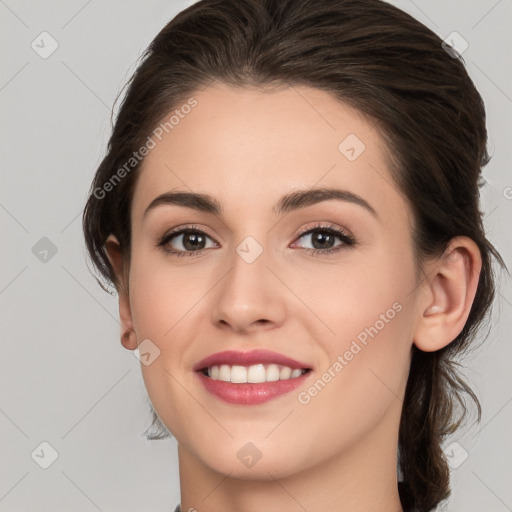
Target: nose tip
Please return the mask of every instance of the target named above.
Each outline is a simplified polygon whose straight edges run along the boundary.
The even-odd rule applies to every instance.
[[[281,280],[276,278],[275,274],[268,265],[267,256],[257,238],[263,239],[264,233],[259,236],[246,236],[236,248],[236,254],[232,255],[231,266],[215,288],[211,316],[211,320],[216,326],[225,330],[231,328],[241,335],[248,336],[251,332],[272,329],[281,324],[284,319],[285,305],[279,292],[284,293]]]
[[[251,313],[248,311],[247,316],[243,316],[240,314],[231,314],[229,318],[225,317],[218,320],[218,324],[226,328],[230,327],[238,332],[242,336],[249,336],[253,330],[260,330],[272,324],[272,321],[264,318],[261,318],[253,321],[250,319]],[[212,321],[215,322],[214,312],[212,310]]]

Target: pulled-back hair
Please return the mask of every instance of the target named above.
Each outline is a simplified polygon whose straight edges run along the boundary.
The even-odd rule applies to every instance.
[[[364,113],[381,127],[394,181],[413,211],[413,239],[418,268],[428,259],[442,255],[453,236],[467,236],[477,244],[483,260],[477,290],[466,325],[453,342],[437,352],[424,352],[413,346],[413,356],[400,420],[398,466],[409,491],[401,496],[419,511],[428,511],[449,495],[449,469],[442,447],[443,439],[458,428],[467,411],[464,396],[473,399],[480,419],[480,403],[457,369],[456,357],[466,351],[489,312],[495,293],[495,278],[492,266],[492,257],[505,266],[499,254],[485,236],[479,201],[481,169],[489,161],[484,103],[467,72],[461,57],[444,49],[441,38],[414,18],[382,0],[202,0],[182,11],[163,28],[149,46],[130,82],[119,110],[105,156],[96,173],[83,216],[83,228],[88,252],[103,280],[119,289],[120,284],[107,257],[105,242],[109,234],[114,234],[120,242],[123,257],[129,268],[131,235],[130,210],[140,162],[107,190],[105,185],[146,141],[165,116],[188,101],[192,94],[218,82],[237,87],[304,85],[320,89]],[[153,409],[153,422],[162,425]]]

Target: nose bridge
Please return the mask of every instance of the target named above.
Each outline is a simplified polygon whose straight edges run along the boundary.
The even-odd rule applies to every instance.
[[[256,322],[260,323],[264,320],[271,323],[281,323],[284,312],[284,305],[281,301],[282,295],[279,290],[280,282],[267,267],[273,266],[270,250],[257,240],[255,236],[248,235],[235,247],[230,262],[230,269],[220,284],[212,311],[212,321],[230,324],[236,330],[246,330]],[[263,239],[263,234],[258,236]]]
[[[268,258],[260,258],[264,252],[267,253],[269,248],[264,248],[263,244],[266,242],[262,241],[261,244],[254,236],[248,235],[239,243],[235,249],[235,251],[240,258],[248,265],[251,265],[259,259],[260,259],[260,266],[261,264],[261,259],[265,260]],[[259,236],[260,240],[263,237]]]

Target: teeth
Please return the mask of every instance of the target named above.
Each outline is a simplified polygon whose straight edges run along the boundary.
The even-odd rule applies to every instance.
[[[288,367],[275,364],[263,365],[265,364],[258,364],[247,367],[236,365],[231,366],[224,364],[223,365],[210,367],[208,369],[208,376],[215,380],[219,380],[227,382],[240,383],[258,383],[289,379],[298,377],[303,374],[307,370],[297,369],[292,370]]]

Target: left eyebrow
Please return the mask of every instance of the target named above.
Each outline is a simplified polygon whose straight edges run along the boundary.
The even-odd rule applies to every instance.
[[[358,195],[346,190],[334,188],[314,188],[305,190],[298,190],[282,196],[272,209],[275,214],[283,214],[328,200],[339,200],[352,203],[360,206],[364,208],[378,219],[378,215],[374,208],[364,199]],[[214,198],[207,194],[184,192],[167,192],[156,197],[149,205],[142,216],[145,217],[149,211],[161,205],[176,205],[186,207],[213,214],[217,216],[221,216],[223,211],[221,204]]]

